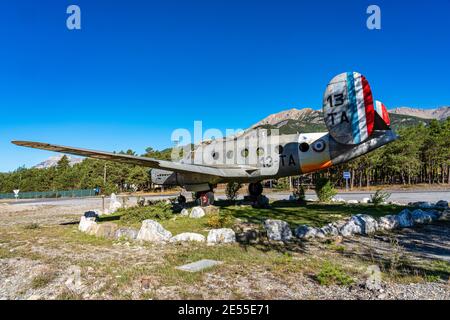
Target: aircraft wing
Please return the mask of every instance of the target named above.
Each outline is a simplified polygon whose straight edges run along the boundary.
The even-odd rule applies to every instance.
[[[93,158],[96,159],[114,161],[128,164],[137,165],[183,173],[194,173],[212,176],[225,177],[231,178],[236,177],[248,177],[250,173],[254,172],[258,169],[253,167],[229,166],[216,166],[218,167],[193,164],[188,164],[150,158],[110,152],[100,151],[51,144],[38,142],[24,141],[12,141],[13,144],[20,146],[46,150]]]

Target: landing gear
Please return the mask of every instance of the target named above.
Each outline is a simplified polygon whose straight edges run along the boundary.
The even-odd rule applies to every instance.
[[[197,192],[195,196],[197,204],[203,207],[211,205],[215,204],[214,203],[214,192],[210,190],[211,191],[207,191]]]
[[[185,205],[186,203],[186,197],[181,194],[180,194],[177,199],[178,203],[181,205]]]
[[[249,194],[249,196],[245,197],[244,196],[244,200],[248,200],[252,202],[253,204],[252,206],[256,208],[268,208],[269,206],[269,200],[266,196],[262,195],[263,190],[263,186],[260,181],[256,183],[250,183],[248,188]]]
[[[250,183],[248,189],[250,196],[255,197],[255,198],[261,195],[263,191],[263,186],[260,181],[256,183]]]

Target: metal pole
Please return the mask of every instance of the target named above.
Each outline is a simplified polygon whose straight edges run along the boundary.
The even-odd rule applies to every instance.
[[[103,180],[104,184],[104,188],[106,185],[106,162],[104,165],[104,175],[103,179],[104,181]]]

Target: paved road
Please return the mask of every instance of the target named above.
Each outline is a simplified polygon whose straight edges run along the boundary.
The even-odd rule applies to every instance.
[[[396,191],[391,193],[389,201],[393,201],[406,204],[409,202],[424,201],[435,202],[441,200],[446,200],[450,202],[450,191]],[[87,197],[89,198],[51,199],[27,199],[7,202],[12,205],[47,205],[70,206],[75,206],[81,204],[90,204],[94,207],[102,207],[102,199],[99,197]],[[366,197],[368,197],[374,192],[341,192],[336,195],[346,200],[361,200]],[[279,200],[288,199],[290,194],[289,192],[273,192],[266,195],[273,200]],[[165,199],[177,196],[178,192],[170,195],[161,195],[145,196],[146,199],[156,200],[161,199]],[[306,199],[317,199],[316,195],[312,192],[306,192]],[[129,197],[129,201],[132,203],[136,201],[136,197]],[[217,195],[216,198],[225,199],[225,195]],[[105,205],[109,206],[109,199],[105,198]],[[190,193],[186,193],[187,198],[190,198]]]

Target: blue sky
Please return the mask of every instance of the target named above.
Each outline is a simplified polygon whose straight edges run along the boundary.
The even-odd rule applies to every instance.
[[[0,119],[0,171],[12,170],[21,165],[32,166],[54,153],[13,146],[10,141],[16,139],[41,141],[104,150],[122,150],[130,148],[142,154],[148,145],[158,149],[171,146],[170,135],[175,128],[193,129],[193,120],[202,120],[205,128],[245,128],[270,114],[289,108],[320,107],[323,92],[328,81],[336,74],[351,70],[361,72],[369,79],[375,96],[389,107],[408,106],[431,108],[450,104],[450,26],[450,1],[378,1],[282,1],[218,0],[150,1],[126,0],[90,1],[11,0],[0,3],[0,104],[2,111]],[[382,29],[371,31],[366,28],[366,9],[372,3],[381,7]],[[81,30],[71,31],[66,28],[66,7],[75,3],[81,7]]]

